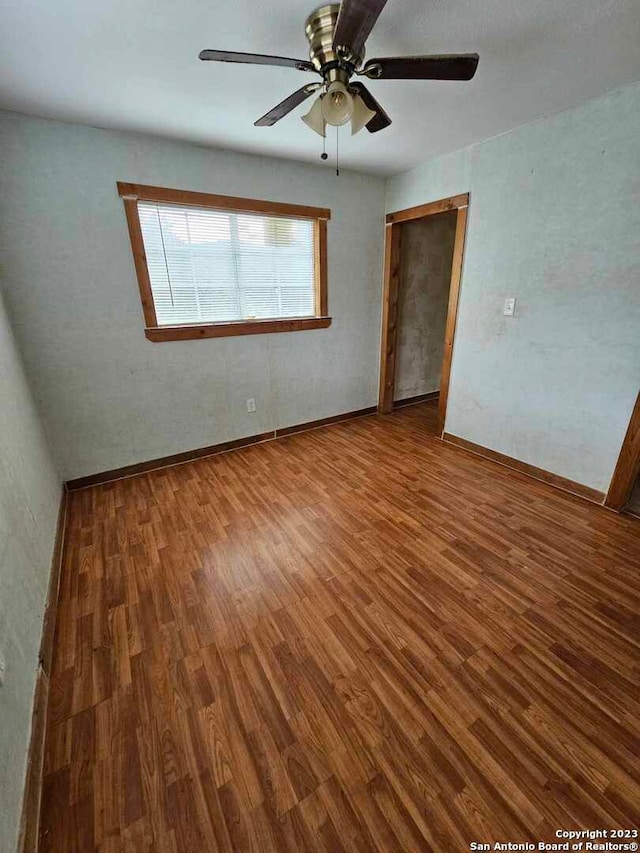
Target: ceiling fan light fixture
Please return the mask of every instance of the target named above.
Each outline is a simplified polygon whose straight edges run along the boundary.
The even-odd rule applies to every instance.
[[[311,129],[322,137],[326,137],[326,122],[323,115],[322,101],[324,96],[320,95],[314,102],[308,113],[301,117],[301,120]]]
[[[377,113],[367,107],[360,95],[356,95],[353,99],[354,105],[351,121],[351,136],[355,135],[367,125],[377,114]]]
[[[325,4],[316,9],[306,18],[305,31],[309,47],[309,61],[274,55],[207,49],[200,52],[199,59],[218,62],[287,67],[302,72],[318,74],[322,81],[302,86],[254,122],[255,126],[271,128],[320,88],[324,91],[303,118],[306,125],[324,138],[327,124],[338,127],[351,122],[351,134],[355,135],[365,127],[369,133],[374,134],[390,126],[391,120],[382,106],[363,83],[351,80],[354,74],[370,79],[397,80],[472,80],[480,59],[477,53],[459,54],[396,56],[369,59],[364,63],[366,42],[388,0],[324,0]]]
[[[351,119],[354,109],[354,99],[343,82],[335,81],[329,85],[326,93],[321,100],[323,119],[329,124],[335,126],[340,126],[345,124]]]

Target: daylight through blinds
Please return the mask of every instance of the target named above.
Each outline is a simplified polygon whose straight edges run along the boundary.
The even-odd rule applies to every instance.
[[[312,221],[152,203],[139,201],[138,209],[158,325],[191,324],[260,319],[314,316],[314,242]]]

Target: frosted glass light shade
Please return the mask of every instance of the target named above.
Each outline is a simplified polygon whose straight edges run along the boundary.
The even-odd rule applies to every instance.
[[[322,103],[323,97],[321,94],[314,102],[311,108],[307,114],[301,117],[303,122],[314,131],[323,137],[326,137],[326,123],[323,114]]]
[[[360,95],[356,95],[354,98],[354,106],[351,121],[351,131],[352,135],[356,134],[376,115],[375,111],[369,109],[365,104]]]
[[[354,100],[352,95],[348,91],[345,85],[339,81],[335,81],[328,86],[327,93],[321,98],[322,112],[325,121],[329,124],[335,126],[340,126],[346,123],[351,119],[354,108]]]

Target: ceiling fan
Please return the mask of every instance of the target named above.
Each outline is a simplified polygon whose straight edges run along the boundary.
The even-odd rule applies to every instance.
[[[204,49],[199,55],[199,59],[236,63],[290,67],[302,71],[320,74],[322,81],[306,84],[286,98],[255,122],[255,126],[272,126],[314,93],[322,90],[311,109],[302,119],[311,129],[325,137],[327,124],[339,126],[351,121],[352,135],[365,128],[373,134],[391,125],[389,116],[363,83],[350,80],[354,75],[370,79],[423,80],[470,80],[475,74],[479,59],[478,54],[463,54],[374,58],[365,62],[365,42],[388,0],[344,0],[339,4],[320,6],[306,19],[305,31],[309,44],[309,61],[276,56]]]

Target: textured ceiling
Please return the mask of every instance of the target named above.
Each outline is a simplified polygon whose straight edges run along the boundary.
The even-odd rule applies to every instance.
[[[268,5],[257,0],[182,0],[61,0],[1,0],[3,25],[0,37],[0,106],[7,109],[103,127],[130,129],[222,147],[318,162],[321,140],[300,122],[304,104],[273,128],[254,128],[253,121],[308,79],[316,78],[291,69],[223,65],[197,61],[202,47],[268,53],[307,58],[304,20],[314,6],[294,0],[280,0]],[[393,119],[392,127],[373,136],[364,131],[353,139],[342,129],[339,148],[343,165],[386,174],[400,172],[428,158],[460,148],[640,79],[640,1],[630,0],[389,0],[369,41],[367,56],[423,53],[478,52],[481,58],[477,75],[472,82],[371,81],[370,87]],[[336,139],[328,140],[331,155]]]

